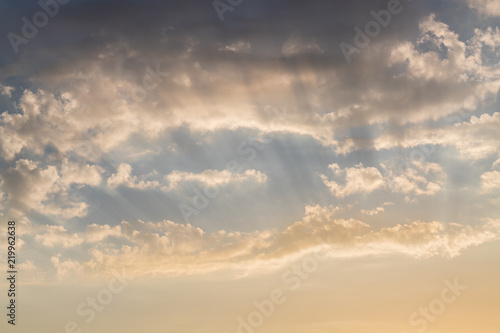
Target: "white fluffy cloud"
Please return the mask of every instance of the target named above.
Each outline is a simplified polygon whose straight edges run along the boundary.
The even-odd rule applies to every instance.
[[[469,226],[452,223],[447,224],[435,221],[429,222],[416,221],[406,224],[398,224],[392,227],[387,227],[376,230],[364,222],[352,219],[347,220],[335,218],[335,213],[338,208],[315,206],[306,210],[306,215],[302,221],[297,222],[285,230],[280,237],[285,237],[294,242],[286,242],[290,244],[300,244],[302,241],[304,246],[313,247],[317,244],[318,239],[327,240],[329,244],[335,251],[331,254],[338,257],[368,255],[384,253],[402,253],[417,257],[428,257],[437,255],[451,257],[458,255],[461,250],[471,246],[498,239],[500,235],[500,220],[490,220],[482,225],[474,226]]]
[[[389,60],[392,63],[398,63],[407,62],[410,75],[416,78],[427,80],[433,79],[439,81],[447,80],[453,77],[459,77],[474,69],[478,65],[474,63],[468,64],[467,61],[473,59],[467,59],[465,55],[466,48],[466,44],[459,40],[459,35],[450,30],[446,24],[436,21],[433,14],[420,22],[421,39],[417,43],[423,43],[427,42],[433,44],[437,51],[423,53],[419,51],[413,43],[407,42],[401,44],[395,47],[392,51]],[[448,57],[443,60],[438,51],[442,51],[443,46],[448,49]]]
[[[234,174],[226,170],[221,171],[215,170],[206,170],[200,173],[196,173],[179,171],[173,171],[163,177],[165,184],[155,180],[149,181],[140,176],[131,176],[132,168],[129,164],[123,163],[118,166],[117,173],[111,175],[107,180],[108,187],[112,189],[121,186],[132,188],[140,189],[157,188],[161,186],[161,189],[167,191],[182,189],[183,186],[193,183],[205,187],[224,187],[229,184],[239,184],[247,182],[255,184],[261,184],[267,182],[267,176],[259,171],[251,169],[238,174]]]
[[[411,200],[409,195],[420,196],[431,196],[437,193],[442,187],[446,176],[443,170],[439,164],[415,160],[410,163],[407,167],[402,170],[393,170],[389,167],[384,166],[388,180],[388,186],[394,193],[401,193],[406,195],[405,200],[407,201]]]
[[[158,187],[159,183],[156,181],[150,181],[142,179],[137,176],[131,176],[132,168],[129,164],[125,163],[121,163],[117,169],[117,173],[111,175],[107,180],[107,184],[109,188],[113,189],[122,186],[132,188],[140,189],[144,189]]]
[[[481,183],[482,189],[486,192],[491,191],[496,189],[500,189],[500,171],[488,171],[490,172],[486,172],[481,175]]]
[[[492,168],[496,168],[496,167],[500,166],[500,158],[498,159],[492,164]]]
[[[357,193],[370,193],[378,189],[388,189],[395,193],[401,193],[405,195],[408,202],[414,196],[433,195],[441,189],[446,176],[440,165],[435,163],[425,162],[415,160],[410,163],[403,169],[389,165],[381,164],[383,174],[377,168],[371,167],[364,168],[362,163],[342,170],[336,163],[329,165],[336,179],[342,179],[341,181],[331,180],[326,175],[319,175],[324,183],[329,189],[333,195],[340,198]],[[373,215],[385,209],[381,207],[377,212],[365,211],[363,214]]]
[[[44,228],[45,232],[36,235],[35,240],[39,242],[48,247],[61,246],[64,248],[69,248],[74,247],[80,245],[84,242],[83,238],[76,234],[69,234],[63,226],[48,225]]]
[[[120,225],[112,227],[108,225],[103,225],[91,224],[86,227],[85,241],[92,243],[99,242],[110,237],[121,237],[122,234]]]
[[[373,167],[365,167],[361,164],[359,164],[354,167],[346,168],[345,170],[341,170],[338,165],[334,163],[328,167],[332,169],[335,176],[341,176],[345,177],[344,184],[339,184],[338,182],[329,180],[325,175],[321,175],[322,180],[335,197],[343,197],[357,193],[370,193],[379,188],[384,187],[384,180],[382,175],[378,169]]]
[[[489,28],[485,30],[475,29],[473,37],[465,42],[460,40],[460,35],[450,30],[449,26],[436,20],[435,15],[430,15],[421,21],[419,25],[421,36],[417,43],[404,42],[394,47],[391,52],[389,63],[393,64],[407,62],[408,72],[412,77],[427,81],[434,80],[439,82],[449,80],[473,84],[483,80],[485,85],[493,85],[498,92],[498,69],[495,65],[489,66],[484,63],[482,57],[484,47],[494,50],[500,46],[499,31]],[[419,51],[419,45],[426,45],[431,49],[426,52]],[[441,54],[446,50],[446,58]]]
[[[361,210],[361,214],[365,215],[372,216],[376,215],[385,211],[385,208],[383,207],[377,207],[377,208],[370,210]]]
[[[267,176],[259,171],[257,170],[251,169],[239,174],[234,174],[226,170],[221,171],[215,170],[206,170],[200,173],[194,174],[196,173],[174,171],[164,177],[169,186],[165,187],[169,190],[176,189],[186,183],[193,182],[205,187],[215,187],[213,186],[223,187],[231,183],[234,184],[246,182],[257,184],[261,184],[267,182]]]
[[[375,148],[379,150],[384,149],[391,149],[398,146],[408,148],[429,144],[456,147],[463,158],[478,159],[487,157],[496,154],[500,145],[500,136],[498,129],[500,126],[500,113],[496,112],[492,115],[484,114],[479,117],[472,116],[470,121],[463,121],[453,126],[435,129],[416,127],[406,130],[405,136],[401,138],[387,133],[382,135],[374,140]]]
[[[16,166],[8,169],[2,174],[2,179],[0,183],[0,188],[8,194],[6,200],[10,208],[26,212],[33,210],[46,214],[59,215],[68,218],[79,216],[85,216],[87,212],[87,204],[83,202],[78,202],[68,197],[68,192],[72,184],[95,186],[101,182],[101,175],[103,169],[94,165],[86,165],[78,166],[65,160],[59,171],[56,166],[48,166],[44,168],[39,167],[38,163],[27,159],[21,159],[16,162]]]
[[[177,275],[196,274],[224,270],[235,270],[241,272],[249,270],[275,268],[322,246],[328,245],[327,254],[333,258],[343,258],[382,254],[403,254],[419,258],[435,256],[453,257],[459,255],[461,251],[469,247],[500,239],[500,221],[491,219],[482,224],[471,226],[434,221],[428,222],[417,221],[376,229],[361,220],[337,218],[338,206],[307,206],[304,218],[281,231],[269,230],[250,232],[231,232],[221,231],[209,233],[195,226],[166,221],[156,223],[139,221],[135,222],[123,221],[120,226],[95,228],[106,234],[125,241],[128,245],[116,245],[109,241],[107,246],[101,246],[90,249],[91,259],[86,262],[77,263],[69,259],[64,261],[59,255],[53,258],[53,264],[59,268],[61,275],[83,272],[90,275],[100,272],[126,268],[131,275]],[[46,240],[48,246],[57,244],[68,247],[83,243],[83,238],[67,234],[63,228],[51,227],[51,234],[60,234],[62,240]]]
[[[51,262],[56,270],[58,279],[61,279],[68,276],[72,277],[77,276],[82,272],[84,268],[82,264],[76,261],[69,259],[65,259],[61,260],[62,256],[63,255],[59,254],[51,257]]]
[[[35,94],[30,91],[25,91],[19,103],[19,107],[22,111],[22,114],[10,114],[6,112],[2,113],[0,121],[0,133],[3,139],[1,146],[3,152],[3,156],[7,159],[11,159],[24,148],[28,149],[36,153],[41,154],[45,146],[51,143],[54,144],[63,151],[70,149],[72,144],[76,147],[74,136],[79,134],[80,129],[77,123],[72,122],[69,116],[76,106],[67,99],[65,99],[66,95],[60,100],[56,99],[52,94],[48,94],[42,91]]]
[[[104,170],[102,167],[96,165],[82,164],[70,163],[66,160],[62,163],[60,175],[61,183],[66,187],[72,184],[82,184],[92,186],[96,186],[100,185],[102,178],[102,174]]]
[[[4,139],[1,143],[1,147],[4,158],[11,160],[24,149],[39,155],[43,153],[45,147],[52,145],[56,147],[60,153],[70,157],[73,153],[87,160],[93,160],[125,140],[133,132],[137,131],[137,117],[129,112],[125,112],[111,107],[114,100],[107,97],[104,102],[98,95],[102,93],[110,95],[109,86],[99,91],[99,85],[106,81],[111,87],[115,87],[109,79],[102,78],[102,82],[93,84],[96,91],[95,99],[88,99],[83,102],[78,99],[83,97],[79,91],[71,91],[70,87],[58,96],[43,90],[36,91],[24,90],[18,105],[19,113],[2,112],[0,119],[0,133]],[[98,112],[105,107],[106,112]]]
[[[56,183],[59,177],[56,167],[50,166],[45,169],[40,169],[36,162],[24,159],[16,161],[16,166],[5,171],[2,177],[2,189],[8,193],[8,201],[14,206],[25,206],[29,208],[39,207],[43,201],[47,200],[49,195],[57,191],[57,187]]]

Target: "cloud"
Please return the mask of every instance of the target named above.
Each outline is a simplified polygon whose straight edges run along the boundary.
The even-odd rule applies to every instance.
[[[76,92],[60,91],[56,94],[50,93],[40,89],[36,93],[25,89],[18,103],[18,113],[2,112],[0,119],[0,133],[4,139],[1,144],[3,158],[8,160],[12,159],[24,149],[38,155],[42,155],[47,146],[55,147],[61,155],[68,157],[75,155],[82,156],[87,160],[93,160],[125,140],[133,131],[136,121],[131,113],[111,111],[113,100],[104,105],[96,106],[90,105],[101,99],[96,90],[95,101],[89,100],[83,102],[79,100],[82,96],[76,88]],[[94,107],[101,110],[104,106],[108,110],[104,113],[89,111]],[[100,89],[95,85],[101,85],[94,82],[94,89]],[[107,81],[110,85],[109,79],[101,81]],[[67,90],[71,90],[69,84]],[[105,94],[111,94],[108,90]]]
[[[229,184],[239,184],[247,182],[259,184],[267,182],[267,176],[259,171],[251,169],[238,174],[234,174],[226,170],[221,171],[209,169],[200,173],[196,173],[180,171],[173,171],[163,177],[165,184],[156,180],[150,181],[143,179],[145,177],[131,176],[132,168],[128,163],[121,163],[118,168],[116,173],[111,175],[107,180],[108,187],[112,189],[122,186],[130,188],[140,189],[157,188],[161,187],[162,190],[167,191],[178,190],[189,184],[196,184],[203,187],[224,187]]]
[[[406,130],[403,137],[387,133],[384,134],[374,140],[374,145],[377,150],[390,149],[397,147],[409,148],[427,144],[448,146],[457,148],[462,158],[467,158],[476,160],[497,154],[500,143],[500,136],[497,129],[500,127],[500,113],[496,112],[491,115],[483,113],[480,117],[472,116],[469,121],[463,121],[452,126],[434,129],[417,126]]]
[[[51,262],[56,270],[58,279],[61,279],[68,276],[72,278],[79,275],[83,270],[83,265],[76,261],[69,259],[61,260],[62,256],[61,254],[56,255],[51,257]]]
[[[183,184],[193,182],[201,186],[212,187],[218,186],[219,187],[223,187],[231,183],[236,184],[245,182],[249,182],[259,184],[265,183],[267,180],[267,176],[259,171],[251,169],[235,175],[227,170],[220,171],[214,170],[206,170],[200,173],[194,174],[196,173],[174,171],[164,177],[168,184],[167,190],[179,189]]]
[[[487,51],[499,47],[498,29],[475,30],[474,35],[467,41],[430,14],[420,21],[420,34],[417,39],[394,40],[383,38],[374,40],[371,51],[357,59],[358,65],[347,70],[327,49],[323,50],[313,37],[303,37],[298,32],[284,37],[272,35],[272,39],[286,40],[280,51],[264,57],[257,53],[251,33],[243,39],[232,38],[215,43],[192,32],[182,34],[174,31],[145,46],[131,36],[117,40],[106,33],[90,38],[85,56],[64,49],[69,60],[37,74],[36,91],[25,90],[19,101],[17,114],[3,112],[0,133],[5,139],[2,143],[3,156],[10,161],[23,150],[41,154],[48,145],[54,145],[61,154],[75,153],[90,161],[97,161],[101,155],[128,144],[135,145],[138,137],[150,140],[163,135],[169,129],[185,126],[196,132],[207,132],[251,128],[264,133],[283,132],[312,137],[326,145],[335,147],[337,153],[347,153],[360,148],[355,139],[341,136],[351,127],[390,122],[397,124],[443,118],[462,109],[476,110],[482,103],[473,100],[476,88],[482,85],[495,93],[500,89],[495,59],[483,60]],[[268,110],[285,106],[298,114],[295,118],[277,122],[276,115]],[[291,57],[303,54],[313,54],[317,61],[292,64],[281,57],[281,52]],[[164,50],[168,44],[175,50],[164,58]]]
[[[135,222],[122,221],[121,226],[122,234],[121,239],[126,241],[127,245],[115,248],[111,246],[107,247],[100,246],[90,250],[91,260],[81,264],[87,273],[94,274],[88,270],[101,271],[107,267],[122,267],[132,265],[128,268],[136,275],[141,270],[146,274],[174,275],[207,272],[214,271],[237,265],[242,258],[249,258],[259,250],[265,248],[267,240],[272,234],[268,231],[244,233],[239,232],[229,233],[222,231],[207,233],[197,227],[190,225],[184,225],[165,220],[157,223],[139,221]],[[138,258],[144,255],[144,261]]]
[[[383,207],[378,207],[372,210],[361,210],[361,214],[371,216],[373,216],[385,211],[385,208]]]
[[[122,186],[130,188],[141,189],[145,189],[158,187],[159,185],[158,181],[148,181],[140,178],[136,176],[131,176],[132,168],[129,164],[125,163],[121,163],[117,169],[117,173],[111,175],[107,180],[107,186],[112,189]]]
[[[320,54],[324,53],[324,52],[314,39],[307,41],[297,32],[293,32],[290,36],[287,41],[283,44],[282,49],[282,54],[286,56],[291,56],[303,54],[312,54],[316,53]]]
[[[479,11],[480,13],[492,16],[500,16],[500,3],[496,0],[467,0],[468,3],[470,7],[475,9]]]
[[[379,232],[374,232],[364,237],[364,241],[367,241],[368,247],[375,252],[382,253],[398,252],[410,255],[416,257],[425,258],[437,255],[441,256],[452,257],[458,256],[462,250],[472,246],[476,246],[483,243],[499,239],[499,220],[491,220],[482,225],[476,226],[461,225],[456,223],[426,222],[416,221],[410,224],[402,225],[397,225],[393,227],[383,228]]]
[[[455,76],[463,76],[469,71],[473,71],[477,65],[476,63],[469,63],[466,61],[474,59],[465,57],[466,44],[459,40],[459,35],[451,31],[448,25],[435,20],[435,15],[431,15],[420,21],[419,27],[422,34],[417,44],[429,43],[434,46],[434,51],[426,52],[420,52],[415,45],[409,42],[402,43],[394,48],[391,53],[389,60],[391,64],[407,62],[408,72],[411,76],[419,79],[443,81],[453,78]],[[448,51],[447,57],[443,60],[439,53],[442,47],[446,47]]]
[[[62,246],[64,248],[72,248],[83,244],[84,242],[89,243],[98,243],[110,237],[118,238],[122,237],[121,225],[111,226],[106,224],[100,225],[93,223],[86,226],[85,232],[80,234],[76,233],[70,234],[65,227],[58,225],[43,225],[33,224],[24,216],[16,220],[16,223],[19,227],[16,233],[19,235],[27,235],[34,236],[35,240],[48,247]]]
[[[349,118],[357,117],[372,123],[381,123],[392,120],[401,123],[418,123],[428,119],[438,120],[462,110],[475,110],[481,106],[481,99],[476,96],[477,89],[484,87],[496,95],[499,89],[498,70],[498,58],[486,62],[488,50],[497,49],[499,45],[496,31],[489,28],[485,30],[475,29],[473,37],[465,41],[445,23],[437,21],[433,14],[420,20],[419,25],[420,35],[414,42],[409,40],[391,44],[380,45],[376,44],[371,47],[371,53],[358,61],[359,67],[380,66],[374,75],[381,80],[376,86],[366,86],[365,91],[355,91],[358,95],[350,105],[345,105],[342,112]],[[362,81],[360,76],[355,82]],[[388,81],[380,78],[387,77]],[[370,76],[366,80],[371,82]]]
[[[12,91],[13,91],[16,89],[13,87],[1,84],[0,85],[0,94],[1,94],[10,98],[12,97]]]
[[[10,168],[6,170],[2,176],[2,181],[1,185],[3,190],[8,193],[8,202],[15,208],[41,208],[43,201],[47,200],[49,195],[57,191],[56,184],[59,176],[55,167],[50,166],[43,170],[39,168],[36,162],[24,159],[16,161],[16,168]]]
[[[66,187],[72,184],[78,184],[82,185],[96,186],[100,185],[102,178],[102,173],[105,171],[102,167],[95,165],[70,163],[66,160],[62,163],[60,175],[61,179],[61,183]]]
[[[245,190],[254,184],[260,186],[273,177],[273,182],[303,172],[304,177],[284,187],[270,188],[272,194],[249,198],[251,203],[274,205],[271,197],[300,201],[314,202],[314,190],[328,188],[337,199],[384,190],[412,199],[434,195],[443,189],[446,176],[438,164],[414,162],[402,171],[384,163],[366,167],[357,158],[383,157],[397,147],[410,148],[426,144],[456,147],[462,158],[477,160],[498,154],[500,115],[486,109],[500,90],[498,51],[500,44],[500,29],[484,27],[484,22],[453,21],[454,30],[436,15],[427,15],[435,6],[424,6],[378,37],[348,66],[338,50],[338,42],[355,34],[347,23],[359,18],[359,7],[339,2],[312,1],[275,4],[269,15],[255,15],[239,21],[236,31],[209,19],[201,10],[183,2],[165,11],[167,2],[158,2],[158,7],[137,16],[139,4],[133,1],[121,4],[119,14],[114,6],[101,6],[92,15],[67,7],[65,20],[55,20],[25,54],[1,66],[0,78],[10,85],[0,87],[0,93],[15,98],[13,110],[3,112],[0,118],[1,158],[5,162],[1,180],[2,208],[68,218],[89,216],[88,221],[102,221],[99,210],[91,211],[79,188],[102,185],[103,166],[118,166],[105,181],[108,188],[179,190],[193,184],[201,186],[241,185]],[[317,247],[317,238],[331,241],[333,257],[405,253],[413,257],[454,256],[467,247],[497,238],[496,220],[470,227],[434,221],[416,221],[394,226],[399,221],[387,220],[385,228],[377,229],[366,223],[364,216],[382,212],[384,207],[362,210],[358,218],[339,218],[336,207],[307,205],[305,216],[282,230],[269,229],[250,232],[214,231],[167,220],[160,222],[140,222],[129,216],[119,225],[91,224],[75,231],[66,227],[29,224],[30,234],[36,234],[36,242],[50,247],[72,249],[52,261],[61,276],[130,264],[138,274],[185,274],[260,266],[287,261]],[[271,163],[259,171],[253,169],[237,174],[216,170],[220,156],[226,156],[236,138],[247,133],[276,134],[268,149],[283,148],[276,157],[306,158],[311,164]],[[142,174],[122,153],[148,152],[149,147],[167,162],[168,175]],[[331,164],[331,173],[321,175],[322,183],[310,185],[308,173],[326,160],[309,155],[294,155],[316,149],[330,161],[335,152],[346,167]],[[215,142],[223,135],[228,145],[216,147],[219,154],[199,156],[200,139]],[[192,17],[191,23],[158,32],[164,24],[166,11],[175,17]],[[282,214],[284,205],[272,213],[260,208],[256,221],[277,225],[275,212]],[[314,21],[303,14],[307,8],[332,15],[340,20]],[[481,176],[482,189],[489,194],[496,186],[495,170]],[[80,263],[71,257],[73,250],[90,248],[91,260]],[[79,37],[73,40],[70,35],[43,43],[44,39],[68,30],[67,21]],[[490,2],[470,0],[476,9],[495,13]],[[294,117],[281,117],[273,112],[286,106]],[[137,155],[156,168],[157,157]],[[461,111],[476,113],[472,118],[456,116]],[[79,156],[89,163],[76,164],[71,157]],[[235,213],[224,211],[225,218],[232,223]],[[101,28],[97,34],[88,34],[95,24]],[[296,183],[303,192],[290,195]],[[484,28],[462,33],[475,24]],[[193,142],[191,147],[177,143],[183,140]],[[161,147],[176,147],[165,153]],[[309,138],[319,141],[309,146]],[[175,191],[167,196],[177,199]],[[374,8],[374,2],[362,2]],[[120,195],[115,190],[106,195]]]
[[[488,65],[484,60],[487,49],[495,51],[500,45],[498,26],[495,30],[489,27],[484,30],[475,29],[474,34],[470,39],[464,42],[457,33],[451,31],[447,24],[437,21],[433,13],[420,21],[419,26],[421,34],[416,44],[405,42],[393,47],[389,60],[389,64],[406,63],[407,73],[412,77],[420,80],[441,82],[448,81],[459,83],[464,82],[475,85],[482,80],[483,85],[494,87],[498,91],[498,81],[496,63]],[[465,102],[463,106],[473,109],[473,105],[466,105],[466,99],[459,99]],[[423,46],[428,50],[424,52],[420,51]]]
[[[117,226],[112,228],[104,227],[100,228],[105,234],[109,234],[111,229],[118,244],[108,241],[106,246],[93,247],[89,251],[91,259],[85,262],[77,263],[71,260],[63,261],[60,256],[52,258],[55,267],[59,267],[60,275],[69,274],[70,270],[89,275],[125,268],[133,275],[187,275],[230,270],[237,272],[272,269],[280,267],[297,258],[327,245],[326,255],[332,258],[348,258],[364,256],[404,254],[416,258],[428,258],[433,256],[456,257],[465,249],[469,247],[500,239],[500,220],[489,219],[482,224],[472,226],[434,221],[428,222],[418,221],[375,229],[361,220],[337,218],[337,214],[341,209],[335,206],[306,206],[303,219],[292,224],[283,230],[268,230],[249,232],[227,232],[222,230],[208,233],[200,228],[189,224],[185,225],[166,220],[161,222],[123,221],[120,226],[121,235]],[[66,243],[60,239],[59,244],[73,245],[83,241],[81,236]],[[63,229],[51,227],[66,239],[69,237]]]
[[[116,237],[118,238],[122,236],[121,227],[120,225],[112,227],[108,225],[103,225],[91,224],[86,227],[85,241],[91,243],[100,242],[110,237]]]
[[[3,157],[10,160],[24,148],[26,148],[38,154],[42,154],[44,149],[48,144],[53,144],[63,151],[69,150],[73,144],[76,149],[77,143],[74,136],[80,134],[81,128],[81,124],[73,123],[69,116],[77,105],[64,98],[69,96],[65,94],[61,100],[56,99],[53,95],[40,91],[36,94],[26,90],[23,94],[19,102],[19,107],[22,111],[22,114],[2,112],[0,121],[3,126],[0,126],[0,133],[5,140],[2,140],[1,146],[3,153]]]
[[[307,211],[303,221],[297,222],[288,228],[282,235],[288,238],[286,243],[291,247],[295,247],[296,242],[303,242],[305,247],[312,247],[317,246],[318,239],[325,241],[332,247],[332,257],[345,257],[402,253],[418,258],[436,256],[453,257],[459,255],[460,251],[470,246],[499,239],[500,235],[500,220],[490,220],[482,225],[474,226],[461,225],[454,223],[447,224],[435,221],[431,222],[416,221],[406,224],[398,224],[392,227],[387,227],[376,230],[364,222],[352,219],[347,220],[334,217],[336,209],[318,206]]]
[[[492,164],[492,168],[496,168],[496,167],[500,166],[500,158],[498,159]]]
[[[500,171],[488,171],[490,172],[486,172],[481,175],[481,185],[484,192],[488,192],[500,188]]]
[[[227,45],[223,48],[219,49],[233,52],[238,53],[248,53],[251,49],[251,43],[248,41],[239,40],[239,41],[234,42]]]
[[[17,265],[18,270],[23,272],[23,280],[28,284],[43,284],[47,282],[47,273],[45,269],[42,265],[38,265],[32,260],[27,260]]]
[[[26,261],[21,263],[17,266],[19,270],[26,271],[33,271],[38,269],[38,267],[30,260],[26,260]]]
[[[383,176],[377,168],[371,167],[365,167],[361,164],[356,165],[355,167],[347,168],[345,170],[341,170],[337,164],[332,164],[328,167],[333,170],[333,171],[336,176],[345,175],[345,184],[342,185],[334,181],[329,180],[325,175],[320,175],[324,183],[335,197],[343,197],[357,193],[370,193],[379,188],[384,186]]]
[[[62,246],[64,248],[69,248],[81,245],[85,240],[76,234],[69,234],[63,226],[47,225],[45,228],[45,232],[38,234],[33,238],[37,241],[48,247]]]
[[[68,196],[71,184],[94,186],[100,184],[103,169],[97,166],[91,165],[85,165],[79,166],[64,160],[60,172],[56,166],[48,166],[45,168],[40,168],[37,162],[25,159],[20,159],[16,161],[15,167],[11,167],[4,171],[0,184],[0,188],[7,194],[7,202],[10,208],[26,212],[34,210],[44,214],[59,215],[66,218],[86,216],[87,210],[87,204],[83,202],[78,202]]]
[[[439,164],[417,160],[412,160],[408,166],[401,170],[397,169],[395,171],[392,167],[383,165],[387,181],[387,185],[394,193],[401,193],[406,195],[405,200],[407,201],[411,200],[409,195],[422,196],[422,195],[431,196],[440,191],[444,182],[446,175]]]

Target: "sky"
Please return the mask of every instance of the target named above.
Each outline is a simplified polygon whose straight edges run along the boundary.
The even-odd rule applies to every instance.
[[[351,1],[247,0],[45,0],[26,2],[2,0],[0,6],[0,199],[2,269],[7,273],[8,221],[16,221],[16,325],[8,324],[9,280],[1,279],[2,331],[54,333],[160,333],[301,333],[414,333],[498,333],[500,302],[500,108],[500,2],[496,0],[355,0]]]

